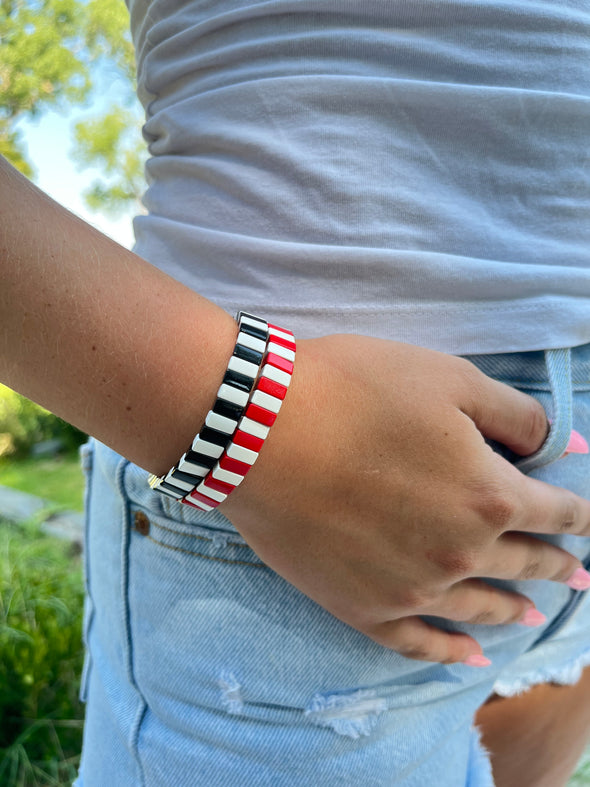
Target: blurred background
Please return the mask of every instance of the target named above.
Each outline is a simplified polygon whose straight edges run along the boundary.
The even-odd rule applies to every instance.
[[[76,775],[83,733],[83,707],[78,698],[83,659],[81,639],[83,596],[81,529],[83,478],[77,451],[87,436],[7,388],[0,386],[0,787],[69,787]],[[132,216],[143,210],[140,200],[144,185],[145,146],[141,136],[142,111],[135,97],[134,53],[128,32],[128,16],[123,0],[0,0],[0,154],[59,202],[128,248],[133,244]],[[590,786],[590,760],[585,757],[569,787]]]
[[[7,787],[70,785],[77,774],[83,729],[83,707],[78,698],[83,659],[81,636],[83,589],[81,550],[81,522],[83,478],[77,451],[87,436],[4,386],[0,386],[0,786]],[[128,13],[122,0],[0,0],[0,153],[53,198],[128,248],[132,245],[132,216],[141,211],[145,149],[141,135],[142,111],[135,97],[134,57],[128,29]]]

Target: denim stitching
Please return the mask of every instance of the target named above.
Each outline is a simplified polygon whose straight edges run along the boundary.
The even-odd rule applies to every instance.
[[[209,542],[214,542],[215,539],[203,536],[198,534],[180,533],[178,531],[160,524],[150,519],[150,525],[160,528],[160,529],[178,536],[179,534],[183,537],[192,538]],[[250,548],[247,544],[240,543],[238,542],[228,541],[228,546],[243,548]]]
[[[140,785],[137,787],[144,787],[146,783],[145,774],[139,751],[139,741],[147,710],[147,703],[141,694],[141,703],[137,710],[131,729],[131,743],[132,749],[135,753],[135,758],[138,766],[140,781]]]
[[[266,564],[238,560],[234,560],[207,555],[167,544],[166,544],[148,535],[144,537],[159,546],[175,551],[213,561],[232,564],[245,565],[260,568],[267,568]]]
[[[92,473],[94,461],[94,444],[90,441],[80,448],[80,456],[85,478],[84,497],[84,544],[83,549],[84,571],[84,583],[86,599],[86,607],[84,617],[84,626],[82,635],[85,651],[85,657],[81,679],[79,696],[81,701],[87,702],[89,680],[93,665],[93,660],[89,645],[90,633],[95,618],[95,609],[93,597],[91,592],[90,569],[90,513],[92,497]]]
[[[493,378],[502,383],[511,387],[525,392],[532,391],[537,391],[543,393],[551,393],[550,385],[547,381],[515,380],[511,378],[501,377]],[[590,389],[590,383],[581,383],[572,383],[572,393],[587,393]]]

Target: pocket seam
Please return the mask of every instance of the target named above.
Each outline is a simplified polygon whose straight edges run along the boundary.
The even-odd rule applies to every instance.
[[[178,536],[179,531],[173,529],[165,526],[155,521],[147,513],[147,515],[150,520],[150,524],[160,529]],[[186,538],[192,538],[212,543],[215,540],[199,534],[184,533],[183,531],[182,536]],[[248,549],[249,548],[248,544],[232,541],[227,541],[228,546],[244,548]],[[148,536],[148,538],[156,543],[160,543],[160,542]],[[182,550],[189,552],[188,550]]]
[[[245,565],[257,568],[267,568],[266,564],[240,560],[234,560],[227,558],[222,558],[213,556],[209,556],[201,553],[164,543],[156,539],[149,535],[143,536],[153,543],[164,548],[212,561],[240,565]],[[204,540],[213,542],[213,539],[207,539],[203,537],[195,536]],[[246,545],[238,545],[241,546],[248,546]]]

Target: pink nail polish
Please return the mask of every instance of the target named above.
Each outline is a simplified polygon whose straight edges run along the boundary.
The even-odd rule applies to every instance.
[[[587,441],[581,434],[574,430],[571,431],[569,443],[566,448],[564,455],[571,453],[586,454],[590,453],[590,448]]]
[[[567,581],[566,584],[574,590],[586,590],[590,588],[590,574],[582,568],[578,568]]]
[[[463,661],[462,663],[468,666],[479,667],[485,667],[491,665],[491,660],[482,655],[478,654],[473,654]]]
[[[534,608],[529,608],[525,613],[523,617],[517,622],[520,624],[526,626],[535,627],[541,625],[546,622],[547,619],[545,615]]]

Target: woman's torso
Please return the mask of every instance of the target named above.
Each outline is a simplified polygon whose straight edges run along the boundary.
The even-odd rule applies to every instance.
[[[590,126],[590,1],[548,2],[345,2],[341,0],[199,1],[129,0],[137,53],[139,90],[147,111],[146,135],[152,156],[148,164],[147,215],[136,219],[137,252],[231,312],[243,307],[289,325],[302,337],[332,332],[355,332],[407,341],[455,353],[495,352],[576,345],[590,340],[590,168],[586,142]]]

